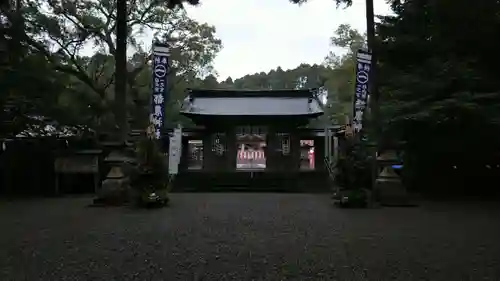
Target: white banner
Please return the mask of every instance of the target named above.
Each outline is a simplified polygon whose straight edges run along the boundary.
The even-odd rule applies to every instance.
[[[178,167],[180,162],[182,151],[182,129],[180,128],[176,128],[173,133],[171,137],[170,135],[169,142],[169,173],[170,175],[174,175],[178,174]]]

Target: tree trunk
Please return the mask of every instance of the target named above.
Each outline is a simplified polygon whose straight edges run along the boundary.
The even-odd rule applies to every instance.
[[[126,0],[117,0],[116,41],[115,66],[115,103],[114,110],[116,123],[119,128],[119,141],[126,141],[128,131],[127,114],[126,94],[127,80],[127,71],[126,67],[127,61],[127,56],[126,52],[127,46],[127,5]]]
[[[127,5],[126,0],[117,0],[116,42],[115,61],[115,82],[114,113],[116,125],[118,130],[112,134],[112,142],[107,148],[110,152],[103,161],[109,165],[110,170],[106,178],[102,183],[101,187],[97,192],[97,197],[94,201],[95,204],[122,204],[128,201],[130,190],[129,166],[127,162],[127,156],[128,152],[125,144],[128,134],[127,106],[126,102],[127,72],[126,66],[127,60],[126,54],[127,42]]]

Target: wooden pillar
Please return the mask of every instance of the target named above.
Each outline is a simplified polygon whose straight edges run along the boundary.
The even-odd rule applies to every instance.
[[[297,133],[292,131],[291,133],[290,131],[290,153],[287,158],[289,170],[293,171],[294,172],[298,171],[300,169],[301,155],[300,137]]]
[[[212,171],[214,167],[214,154],[212,150],[212,132],[211,132],[207,130],[207,131],[203,133],[202,137],[203,145],[203,170],[206,171]]]
[[[270,136],[268,140],[268,145],[270,145],[272,156],[271,169],[274,171],[279,171],[283,172],[294,171],[298,170],[300,167],[300,137],[296,136],[292,133],[282,135],[274,131]],[[288,139],[289,151],[286,153],[284,153],[283,148],[283,143],[284,139]]]
[[[205,135],[204,134],[203,145],[203,151],[204,155],[203,168],[205,171],[216,172],[222,172],[227,170],[228,162],[228,155],[226,150],[227,146],[227,134],[226,134],[212,130]],[[222,154],[218,154],[217,148],[218,149],[219,145],[223,147],[223,151]],[[216,135],[219,134],[218,138],[219,142],[216,145]]]
[[[179,169],[180,171],[184,171],[187,170],[189,164],[189,160],[191,156],[190,154],[189,156],[189,138],[187,137],[183,137],[182,140],[182,147],[180,161],[179,165]]]
[[[231,172],[235,170],[236,169],[237,159],[237,154],[238,148],[237,150],[236,135],[236,131],[234,127],[230,128],[226,131],[226,161],[227,165],[226,170]]]
[[[228,163],[227,142],[227,133],[228,132],[224,131],[222,132],[218,132],[218,138],[219,144],[212,147],[222,147],[222,153],[221,155],[216,152],[215,153],[215,169],[220,172],[224,172],[228,170]],[[213,143],[216,139],[216,136],[214,135],[212,139]]]
[[[315,170],[320,171],[324,170],[325,168],[324,157],[325,159],[325,146],[324,141],[325,143],[325,138],[323,137],[314,137],[314,158]]]
[[[268,129],[268,133],[266,139],[266,152],[265,150],[266,158],[266,170],[269,171],[276,171],[280,164],[278,159],[279,155],[282,152],[278,151],[280,145],[279,140],[276,134],[276,131],[274,127],[270,126]]]

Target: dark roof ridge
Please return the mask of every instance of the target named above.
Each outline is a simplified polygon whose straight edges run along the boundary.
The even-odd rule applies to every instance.
[[[276,90],[254,89],[187,89],[188,94],[191,98],[202,97],[267,97],[311,97],[315,95],[317,89],[282,89]]]

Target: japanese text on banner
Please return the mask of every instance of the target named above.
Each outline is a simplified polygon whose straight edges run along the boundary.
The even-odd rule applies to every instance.
[[[355,94],[353,106],[353,117],[352,126],[354,132],[359,132],[362,128],[363,115],[367,106],[369,94],[369,75],[371,67],[371,54],[363,50],[359,50],[357,57],[356,71]]]
[[[161,136],[161,130],[164,124],[165,104],[166,99],[167,83],[168,55],[161,55],[154,53],[152,72],[153,72],[152,98],[151,113],[151,122],[154,127],[154,132],[155,138],[159,139]]]

